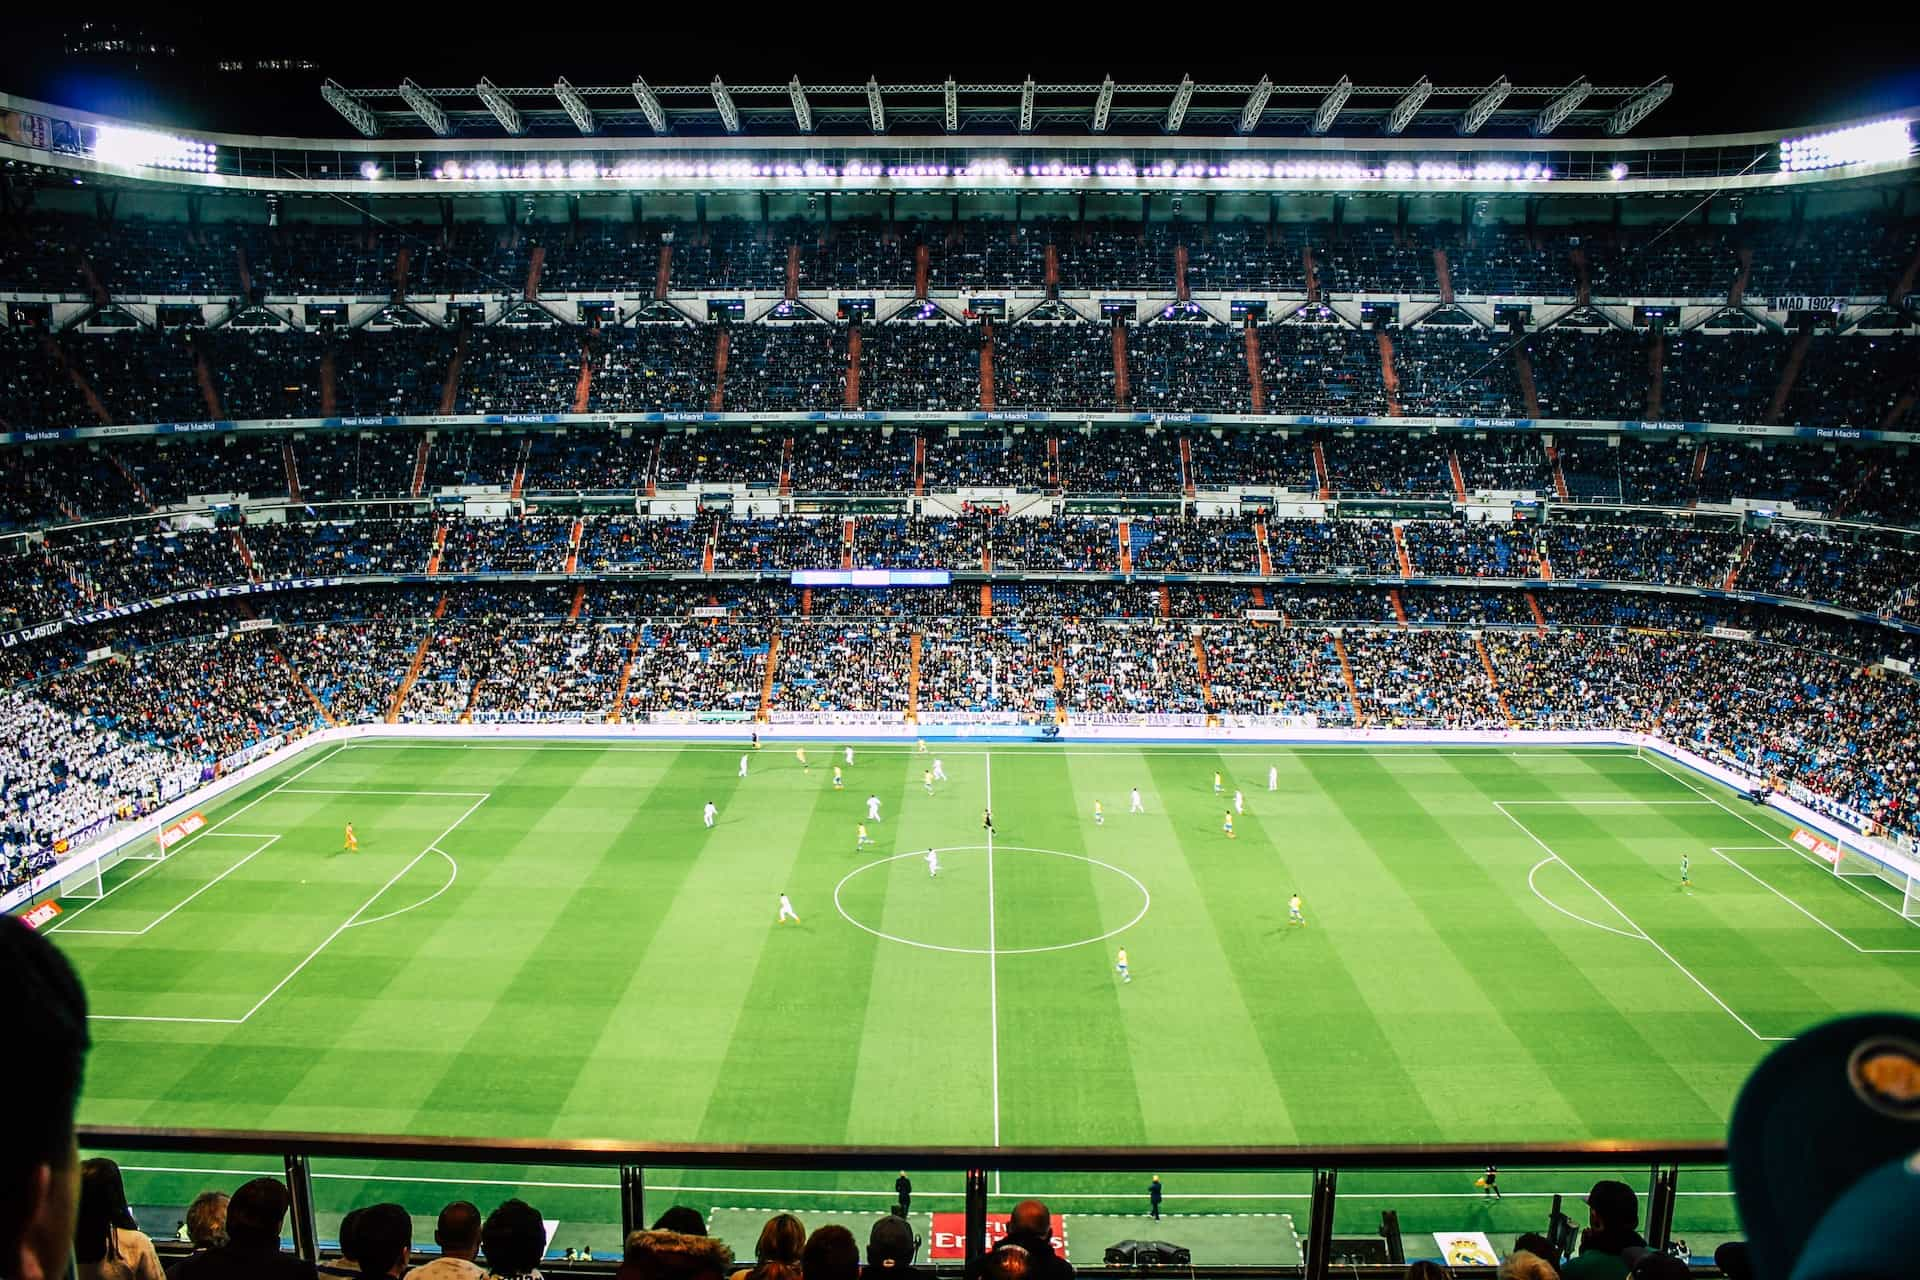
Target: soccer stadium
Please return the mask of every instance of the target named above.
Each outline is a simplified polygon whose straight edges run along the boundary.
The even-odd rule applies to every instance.
[[[0,1176],[0,1276],[608,1276],[653,1280],[1069,1280],[1075,1268],[1239,1276],[1916,1276],[1920,1271],[1920,74],[1887,98],[1811,86],[1792,109],[1725,95],[1721,76],[1468,70],[1108,73],[842,70],[836,57],[585,49],[565,74],[436,42],[400,73],[313,45],[215,57],[216,38],[77,20],[0,94],[0,977],[14,1154]],[[166,84],[204,84],[198,115],[166,108]]]

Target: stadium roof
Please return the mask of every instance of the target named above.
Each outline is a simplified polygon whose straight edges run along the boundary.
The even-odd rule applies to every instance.
[[[384,14],[378,27],[299,20],[207,23],[158,9],[131,20],[21,15],[0,50],[0,90],[168,129],[311,137],[366,137],[320,95],[329,80],[389,138],[545,136],[653,136],[662,124],[678,136],[872,136],[875,132],[991,136],[1155,133],[1180,137],[1453,135],[1471,111],[1474,137],[1606,137],[1608,126],[1669,134],[1736,133],[1863,117],[1920,102],[1920,64],[1907,27],[1823,24],[1814,49],[1765,31],[1717,33],[1709,50],[1629,32],[1613,44],[1592,32],[1543,53],[1538,40],[1501,45],[1498,31],[1474,30],[1472,53],[1445,52],[1445,41],[1423,42],[1411,56],[1348,20],[1316,30],[1309,19],[1250,25],[1242,40],[1231,21],[1149,12],[1118,22],[1084,14],[1065,32],[1022,22],[1016,36],[965,14],[943,16],[938,33],[869,21],[787,35],[757,13],[700,29],[568,28],[534,15]]]

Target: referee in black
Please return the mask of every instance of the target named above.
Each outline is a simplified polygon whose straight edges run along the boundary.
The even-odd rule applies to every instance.
[[[1161,1180],[1155,1175],[1151,1178],[1148,1190],[1151,1215],[1154,1221],[1160,1220],[1160,1212],[1163,1195]]]
[[[894,1183],[900,1210],[903,1216],[908,1212],[912,1191],[912,1183],[904,1169]]]

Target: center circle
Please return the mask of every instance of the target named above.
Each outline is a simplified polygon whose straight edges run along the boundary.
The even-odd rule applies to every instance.
[[[937,876],[925,867],[928,849],[921,848],[877,859],[849,871],[834,887],[834,906],[848,923],[880,939],[927,950],[977,955],[1021,955],[1065,950],[1100,943],[1132,928],[1147,914],[1152,902],[1146,886],[1132,874],[1100,859],[1058,850],[997,844],[934,846],[940,864]],[[1104,932],[1060,942],[997,946],[997,940],[1012,933],[1016,944],[1027,940],[1019,918],[1021,902],[1030,897],[1045,902],[1051,879],[1078,872],[1093,877],[1093,884],[1061,885],[1061,893],[1079,893],[1082,907],[1088,894],[1098,901],[1120,900],[1120,910],[1132,912],[1126,922]],[[883,879],[889,907],[930,927],[911,932],[978,934],[983,945],[963,945],[964,937],[948,941],[932,941],[877,926],[860,917],[872,911],[862,900],[864,886]],[[995,900],[990,903],[986,885],[986,857],[990,853],[997,859],[1009,854],[1027,865],[1017,874],[1027,882],[1022,893],[1009,895],[999,881],[1007,872],[996,868]]]

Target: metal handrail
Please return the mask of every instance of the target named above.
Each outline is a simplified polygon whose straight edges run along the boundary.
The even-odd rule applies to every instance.
[[[638,1164],[686,1168],[744,1169],[812,1167],[831,1170],[942,1169],[984,1168],[1011,1171],[1131,1172],[1170,1169],[1218,1171],[1471,1168],[1492,1164],[1515,1167],[1594,1167],[1620,1165],[1725,1164],[1725,1144],[1602,1140],[1569,1143],[1240,1146],[965,1146],[670,1143],[613,1139],[492,1138],[84,1125],[78,1133],[81,1147],[177,1153],[271,1154],[329,1158],[558,1165]]]

